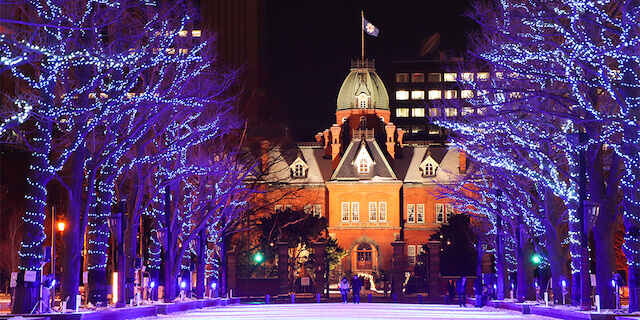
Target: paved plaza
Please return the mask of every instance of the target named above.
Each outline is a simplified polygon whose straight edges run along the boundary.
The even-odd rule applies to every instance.
[[[359,304],[323,303],[318,304],[308,303],[306,304],[248,304],[200,310],[190,312],[158,317],[164,320],[172,319],[183,320],[215,319],[256,320],[279,319],[277,320],[296,319],[389,319],[493,319],[554,319],[535,315],[523,315],[518,312],[486,307],[480,309],[470,306],[466,308],[450,305],[418,304],[363,303]]]

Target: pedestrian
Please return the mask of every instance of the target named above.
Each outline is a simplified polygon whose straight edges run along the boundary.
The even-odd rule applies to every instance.
[[[489,290],[486,284],[483,284],[482,287],[481,305],[481,307],[487,305],[487,303],[489,299]]]
[[[457,281],[456,286],[456,290],[459,296],[459,306],[462,307],[466,307],[466,276],[463,276]]]
[[[350,285],[347,278],[345,277],[343,277],[339,284],[339,287],[342,298],[342,303],[345,304],[347,303],[347,296],[350,290]]]
[[[360,300],[360,291],[362,286],[362,282],[361,281],[356,274],[355,276],[354,274],[351,284],[352,289],[353,293],[354,304],[359,304]]]
[[[448,298],[448,304],[453,304],[455,300],[455,284],[453,280],[449,278],[447,286]]]
[[[387,297],[387,294],[389,290],[389,283],[385,278],[383,285],[384,298],[385,297]]]

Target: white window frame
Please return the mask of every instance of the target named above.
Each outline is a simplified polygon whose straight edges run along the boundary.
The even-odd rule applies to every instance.
[[[382,222],[386,222],[387,220],[387,203],[385,202],[379,202],[378,207],[378,221]]]
[[[307,214],[311,214],[312,212],[312,205],[308,204],[304,206],[304,212]]]
[[[360,159],[358,165],[358,173],[364,174],[369,173],[370,173],[371,165],[371,163],[364,157]]]
[[[424,169],[424,177],[430,177],[435,176],[435,166],[431,163],[426,163]]]
[[[352,202],[351,205],[351,221],[354,222],[358,222],[359,220],[359,202]]]
[[[444,223],[444,204],[436,204],[436,215],[435,219],[436,223]]]
[[[294,167],[294,169],[293,176],[296,178],[304,177],[304,167],[301,163],[297,163]]]
[[[407,204],[407,223],[415,223],[415,204]]]
[[[446,204],[445,207],[445,218],[447,222],[449,221],[453,213],[453,205],[451,204]]]
[[[416,222],[419,223],[424,223],[425,221],[425,208],[424,204],[417,204],[416,211]]]
[[[375,202],[369,202],[369,221],[373,221],[373,222],[377,221],[378,216],[377,215],[377,203]]]
[[[275,212],[279,211],[283,211],[283,206],[281,205],[276,205],[274,206],[274,210]]]
[[[414,245],[408,245],[407,248],[407,253],[408,261],[409,265],[414,265],[416,260],[416,246]]]
[[[313,215],[317,217],[322,217],[322,205],[320,204],[315,204],[313,208]]]
[[[350,203],[348,202],[342,202],[341,205],[341,218],[342,222],[347,222],[349,221],[350,213]]]
[[[284,205],[284,210],[290,209],[288,210],[293,210],[293,209],[292,205]]]

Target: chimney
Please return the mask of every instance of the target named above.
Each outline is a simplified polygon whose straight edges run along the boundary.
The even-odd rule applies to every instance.
[[[387,150],[392,159],[395,159],[395,147],[394,134],[396,130],[396,126],[393,123],[389,122],[385,127],[386,134],[387,138],[386,142]]]
[[[333,166],[334,171],[336,169],[339,163],[341,146],[340,139],[341,127],[337,124],[332,124],[334,125],[330,128],[332,139],[331,150],[331,154]]]
[[[315,135],[316,142],[321,143],[323,138],[323,136],[322,132],[320,132]]]
[[[270,144],[269,141],[263,140],[265,141],[261,141],[261,166],[262,172],[266,172],[268,168],[268,163],[269,159],[268,152]]]
[[[329,129],[325,129],[322,133],[324,138],[324,150],[325,152],[324,157],[325,159],[329,159],[331,155],[331,152],[329,146],[330,135],[330,131]]]
[[[467,159],[466,152],[462,150],[459,150],[459,173],[462,174],[466,174],[467,170]]]

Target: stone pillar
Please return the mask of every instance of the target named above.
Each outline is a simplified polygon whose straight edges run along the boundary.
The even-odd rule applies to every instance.
[[[387,139],[386,141],[387,151],[390,155],[392,159],[395,159],[395,144],[394,135],[396,130],[396,126],[393,123],[389,122],[385,127],[385,128]]]
[[[333,169],[336,169],[339,163],[340,159],[341,143],[340,138],[341,128],[338,124],[334,124],[330,129],[332,138],[331,150]]]
[[[428,241],[429,253],[429,289],[430,287],[429,300],[432,301],[438,301],[438,302],[442,300],[442,295],[440,283],[441,278],[440,265],[440,253],[441,245],[440,241]]]
[[[331,155],[331,151],[329,147],[330,135],[330,131],[329,129],[325,129],[322,133],[324,138],[324,149],[325,153],[324,154],[324,158],[329,158]]]
[[[404,252],[405,248],[405,242],[401,240],[396,240],[390,243],[393,247],[393,254],[392,277],[392,289],[394,294],[401,296],[404,282],[405,264],[405,256]]]
[[[326,242],[324,241],[313,242],[313,247],[315,252],[314,257],[315,255],[314,271],[315,269],[315,293],[323,293],[325,285],[327,279],[325,277],[326,271],[325,252]]]
[[[322,143],[323,136],[322,132],[318,132],[315,136],[316,142],[321,143]]]
[[[277,244],[279,257],[278,268],[279,274],[279,296],[288,296],[289,292],[289,274],[288,270],[289,264],[289,258],[288,243],[284,242],[278,242]]]
[[[228,251],[226,259],[227,259],[226,272],[226,292],[223,292],[223,294],[228,294],[230,290],[237,292],[237,253],[234,251]]]

